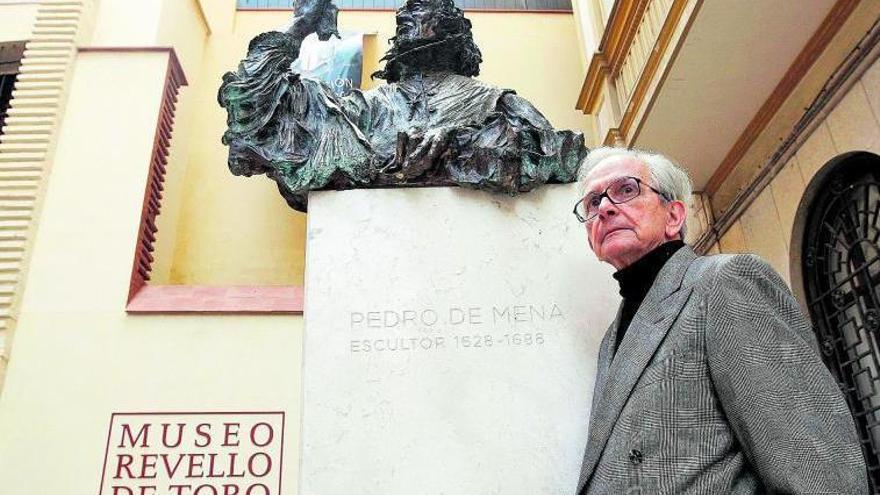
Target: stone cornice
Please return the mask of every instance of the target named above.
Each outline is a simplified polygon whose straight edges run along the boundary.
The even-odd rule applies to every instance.
[[[592,113],[595,109],[603,82],[604,76],[609,74],[614,75],[619,71],[625,57],[629,51],[637,30],[650,0],[620,0],[615,3],[608,20],[596,53],[592,57],[576,106],[585,113]]]

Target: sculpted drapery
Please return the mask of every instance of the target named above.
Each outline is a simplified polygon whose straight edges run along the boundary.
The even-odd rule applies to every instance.
[[[575,180],[578,165],[586,151],[581,133],[555,130],[539,111],[512,90],[493,87],[471,77],[477,74],[481,55],[471,39],[470,23],[450,0],[409,0],[397,13],[398,30],[392,50],[387,53],[385,70],[375,74],[390,83],[365,92],[356,90],[340,98],[324,83],[299,76],[290,69],[305,36],[314,31],[324,40],[335,33],[336,8],[327,0],[305,0],[296,6],[296,15],[288,31],[264,33],[254,38],[236,72],[225,73],[217,100],[228,111],[228,129],[222,139],[229,148],[229,169],[236,175],[265,174],[276,182],[282,195],[294,209],[305,211],[308,190],[403,185],[431,185],[452,184],[510,194],[529,191],[547,182],[563,183]]]

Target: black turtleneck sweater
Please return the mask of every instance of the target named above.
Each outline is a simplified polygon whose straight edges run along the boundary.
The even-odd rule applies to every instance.
[[[617,334],[615,354],[634,316],[662,268],[672,255],[685,245],[681,239],[664,243],[651,251],[635,262],[613,274],[620,286],[620,294],[623,298],[619,324]]]

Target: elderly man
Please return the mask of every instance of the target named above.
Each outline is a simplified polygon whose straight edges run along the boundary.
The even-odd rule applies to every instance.
[[[600,148],[588,153],[581,170],[582,196],[574,212],[586,226],[589,245],[600,260],[614,265],[623,301],[601,344],[588,439],[577,494],[708,494],[805,493],[868,494],[867,472],[852,418],[836,382],[820,360],[811,327],[784,282],[765,262],[753,255],[698,256],[683,241],[691,185],[686,173],[660,155],[619,148]]]

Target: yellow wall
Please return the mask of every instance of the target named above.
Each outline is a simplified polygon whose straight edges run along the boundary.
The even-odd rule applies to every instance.
[[[99,484],[108,424],[112,412],[188,410],[200,411],[267,410],[286,412],[284,492],[296,493],[303,318],[299,316],[127,315],[124,311],[154,136],[170,56],[164,51],[143,51],[79,52],[75,59],[37,231],[18,320],[15,344],[0,402],[0,477],[3,493],[93,493]],[[287,13],[234,13],[232,0],[158,0],[130,3],[125,0],[103,0],[97,5],[88,44],[98,47],[148,47],[174,45],[191,86],[181,88],[152,283],[237,284],[301,284],[304,258],[304,216],[288,209],[269,180],[233,178],[225,167],[226,149],[219,143],[226,119],[215,98],[220,75],[236,65],[252,35],[286,23]],[[585,119],[571,108],[580,83],[571,15],[474,14],[475,32],[486,59],[483,80],[516,89],[543,110],[558,127],[580,128]],[[366,71],[374,71],[393,27],[392,13],[342,13],[341,26],[380,33],[368,45]]]
[[[75,73],[58,138],[56,155],[46,192],[21,311],[28,312],[119,310],[125,304],[154,136],[152,132],[143,132],[143,122],[155,122],[164,87],[164,72],[168,54],[146,52],[119,57],[116,53],[81,53],[77,56]],[[125,104],[132,94],[138,95],[138,104]],[[127,109],[124,118],[116,115],[123,106]]]
[[[260,32],[280,28],[288,22],[290,12],[236,12],[230,23],[223,24],[221,6],[206,2],[206,17],[219,19],[206,43],[198,81],[182,92],[181,103],[192,106],[194,128],[182,130],[183,121],[176,126],[174,148],[181,145],[178,132],[187,132],[189,151],[186,176],[180,193],[182,204],[176,231],[160,230],[160,242],[168,242],[167,236],[174,237],[174,255],[167,283],[210,285],[245,284],[301,284],[303,279],[305,216],[287,208],[272,182],[263,177],[247,178],[233,177],[225,166],[227,150],[219,142],[225,127],[225,111],[216,104],[216,93],[222,73],[234,69],[245,53],[249,40]],[[573,16],[568,14],[490,13],[467,13],[474,26],[474,36],[484,56],[479,79],[500,86],[512,88],[531,101],[558,127],[589,131],[589,119],[573,108],[583,77]],[[343,11],[339,17],[339,29],[377,33],[366,42],[364,73],[368,74],[380,67],[379,60],[387,48],[386,40],[394,33],[394,12],[365,12]],[[366,87],[380,83],[366,80]],[[165,281],[159,272],[157,281]],[[156,261],[160,266],[168,261]]]
[[[281,410],[287,413],[284,491],[296,494],[303,320],[300,316],[127,315],[124,310],[154,132],[168,61],[164,52],[78,53],[33,250],[19,317],[14,351],[0,403],[0,491],[7,493],[94,493],[99,483],[108,423],[112,411],[225,410]],[[235,67],[253,34],[285,24],[288,13],[235,12],[233,0],[168,0],[131,4],[124,0],[101,0],[91,43],[101,46],[176,46],[191,86],[181,89],[154,271],[154,283],[223,284],[296,284],[302,282],[305,217],[288,209],[268,179],[231,177],[225,166],[226,150],[219,142],[226,120],[214,97],[221,74]],[[804,187],[822,165],[839,154],[856,149],[880,152],[880,63],[866,73],[719,243],[724,252],[752,251],[763,256],[788,279],[790,232]],[[470,14],[484,57],[482,80],[516,89],[536,104],[557,126],[584,129],[589,121],[572,108],[582,80],[572,16],[557,14]],[[366,73],[376,68],[394,24],[391,13],[342,12],[340,26],[378,32],[367,52]],[[206,23],[197,6],[203,5]]]
[[[193,145],[194,132],[199,123],[196,98],[192,96],[202,83],[201,77],[204,51],[211,30],[196,0],[179,0],[165,3],[161,12],[156,44],[160,46],[173,46],[188,80],[188,85],[181,88],[177,105],[174,131],[168,161],[162,209],[157,219],[157,226],[162,235],[158,236],[155,246],[152,283],[168,283],[176,240],[176,233],[183,197],[182,189],[187,171],[190,150]]]
[[[199,0],[149,0],[132,3],[128,0],[101,0],[96,12],[95,23],[89,45],[93,47],[173,47],[187,78],[189,85],[181,88],[176,111],[175,126],[168,162],[162,209],[157,219],[157,226],[163,235],[159,235],[155,244],[152,278],[154,283],[168,283],[171,269],[180,209],[184,195],[181,190],[186,172],[193,131],[198,126],[198,114],[194,112],[197,95],[190,96],[193,92],[192,88],[199,88],[205,43],[211,31],[206,14]],[[235,2],[226,1],[215,6],[215,11],[232,11]],[[142,132],[149,135],[151,126],[155,129],[155,121],[145,120]],[[123,53],[116,57],[126,57]]]
[[[197,0],[201,7],[210,28],[214,32],[226,32],[231,31],[236,12],[235,4],[237,0]]]
[[[155,46],[157,29],[162,7],[162,0],[149,0],[134,2],[126,0],[101,0],[96,12],[94,29],[91,41],[95,46]]]
[[[32,27],[37,14],[38,6],[36,2],[33,3],[7,4],[0,3],[0,43],[15,41],[30,40]]]
[[[164,87],[167,52],[91,53],[78,54],[56,154],[46,192],[19,317],[14,349],[0,403],[0,492],[12,494],[54,494],[97,493],[111,412],[269,410],[287,413],[286,447],[292,453],[284,459],[284,486],[296,487],[302,321],[300,316],[128,316],[124,311],[156,120]]]

